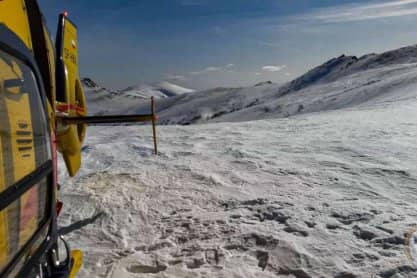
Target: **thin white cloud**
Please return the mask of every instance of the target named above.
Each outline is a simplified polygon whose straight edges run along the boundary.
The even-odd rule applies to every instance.
[[[382,18],[403,16],[410,15],[417,15],[417,0],[398,0],[396,1],[388,1],[381,3],[372,3],[348,5],[343,5],[317,10],[311,14],[302,16],[297,18],[309,20],[315,20],[327,23],[334,23],[367,20],[377,19]]]
[[[275,65],[277,66],[272,65],[262,66],[262,71],[269,72],[276,72],[280,71],[285,68],[286,68],[286,65]]]
[[[401,6],[410,4],[417,3],[417,0],[399,0],[395,1],[390,1],[382,3],[374,4],[368,4],[363,6],[362,8],[365,9],[381,8],[390,7]]]
[[[188,73],[191,75],[198,75],[202,73],[201,71],[193,71]]]
[[[186,77],[182,75],[169,75],[167,78],[167,79],[172,80],[181,81],[185,81],[186,79]]]
[[[262,74],[259,72],[255,72],[256,77],[257,76],[260,76]]]
[[[210,66],[212,67],[208,67],[204,69],[204,71],[209,72],[218,71],[222,69],[221,67],[216,67]]]
[[[205,69],[198,71],[193,71],[188,73],[191,75],[198,75],[210,73],[217,72],[221,71],[232,72],[232,68],[236,66],[235,65],[231,63],[230,63],[223,66],[211,66],[205,68]]]

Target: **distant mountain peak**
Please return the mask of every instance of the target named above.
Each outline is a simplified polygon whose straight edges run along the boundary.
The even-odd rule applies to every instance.
[[[125,94],[135,95],[135,94],[139,97],[147,98],[152,97],[161,98],[165,98],[194,92],[194,90],[188,88],[182,87],[173,83],[165,81],[164,81],[150,85],[144,84],[140,84],[128,87],[120,91]]]
[[[171,82],[165,81],[164,81],[157,83],[155,86],[161,90],[168,92],[174,93],[177,95],[181,94],[190,93],[194,92],[194,90],[180,86]]]
[[[100,86],[91,79],[92,78],[85,77],[81,79],[81,83],[82,82],[84,86],[91,88],[99,87]]]
[[[310,70],[306,73],[288,83],[282,87],[281,92],[286,93],[293,91],[297,91],[312,85],[318,84],[319,83],[330,82],[342,77],[364,70],[399,64],[416,63],[417,61],[417,45],[410,45],[412,46],[403,47],[398,49],[392,50],[378,54],[373,53],[364,55],[359,58],[355,56],[347,56],[343,54],[338,57],[333,58],[318,66]]]
[[[180,86],[171,82],[166,81],[162,81],[154,84],[139,84],[128,87],[124,89],[118,90],[114,92],[109,91],[109,93],[117,94],[123,96],[142,98],[148,98],[152,97],[159,98],[165,98],[194,92],[194,90]],[[81,79],[81,81],[85,88],[89,91],[97,92],[99,90],[107,90],[89,77],[85,77]]]
[[[257,87],[267,85],[272,85],[273,83],[273,82],[269,80],[267,81],[263,81],[255,84],[254,87]]]

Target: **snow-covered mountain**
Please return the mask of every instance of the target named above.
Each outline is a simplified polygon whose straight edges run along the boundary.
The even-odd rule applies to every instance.
[[[168,98],[194,92],[194,90],[182,87],[178,85],[165,81],[157,83],[153,85],[142,84],[128,87],[122,90],[112,91],[102,87],[91,79],[89,78],[83,78],[82,81],[88,105],[89,114],[93,115],[97,115],[111,113],[124,113],[129,108],[136,107],[144,102],[147,103],[151,97],[158,99]]]
[[[133,98],[148,99],[152,97],[159,98],[164,98],[169,97],[157,88],[153,86],[147,85],[137,85],[135,86],[131,86],[126,88],[119,91],[119,94],[130,98]]]
[[[128,114],[133,113],[149,113],[149,102],[142,99],[152,95],[159,98],[157,102],[157,109],[160,119],[159,124],[185,124],[230,121],[243,121],[285,117],[305,113],[344,108],[363,104],[374,99],[397,97],[399,87],[405,90],[417,83],[417,46],[414,45],[383,53],[365,55],[359,58],[352,56],[341,56],[330,60],[299,77],[283,85],[266,82],[259,83],[254,86],[239,88],[219,88],[186,94],[191,91],[166,82],[162,83],[157,86],[145,86],[137,88],[132,87],[119,92],[103,92],[99,90],[94,94],[87,93],[91,114],[97,114],[109,112]],[[395,95],[389,95],[395,90]],[[130,98],[139,98],[134,101]]]
[[[185,124],[230,121],[243,121],[286,117],[299,114],[338,109],[360,105],[364,105],[369,101],[396,99],[400,97],[408,97],[410,88],[414,88],[417,83],[417,46],[411,46],[379,54],[372,54],[357,58],[353,56],[342,56],[332,59],[284,85],[280,85],[269,82],[260,83],[255,86],[240,88],[216,88],[211,90],[159,100],[156,105],[160,119],[159,124]],[[126,106],[122,108],[124,113],[143,113],[148,111],[149,104],[140,104],[133,107]]]
[[[385,52],[381,54],[368,54],[361,57],[340,55],[340,57],[334,58],[315,68],[309,71],[305,74],[283,86],[280,91],[287,93],[305,88],[313,84],[330,82],[362,71],[389,66],[401,64],[409,64],[417,62],[417,45],[413,45],[390,51]]]
[[[164,98],[178,96],[186,93],[190,93],[194,92],[194,90],[182,87],[172,83],[165,81],[150,85],[139,85],[128,87],[118,92],[122,95],[127,96],[139,97],[140,98],[147,99],[151,97],[160,98]]]

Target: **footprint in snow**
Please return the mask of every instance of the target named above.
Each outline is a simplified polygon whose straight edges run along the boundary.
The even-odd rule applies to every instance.
[[[158,273],[166,270],[167,268],[167,266],[163,265],[154,265],[156,266],[137,264],[136,264],[129,266],[127,269],[128,272],[135,273]]]

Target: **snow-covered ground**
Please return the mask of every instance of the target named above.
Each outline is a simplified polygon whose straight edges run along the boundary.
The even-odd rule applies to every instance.
[[[396,272],[408,278],[413,269],[404,252],[404,234],[417,223],[417,159],[417,98],[394,103],[381,103],[375,107],[310,114],[290,118],[237,123],[223,123],[183,127],[171,126],[158,128],[160,156],[152,156],[151,132],[147,126],[113,127],[111,132],[105,127],[91,127],[84,151],[84,167],[76,179],[66,179],[62,186],[65,205],[62,225],[67,225],[103,212],[95,222],[68,235],[70,243],[85,251],[85,264],[81,273],[85,277],[274,277],[278,274],[300,277],[354,277],[347,274],[369,277],[373,274],[389,277]]]
[[[288,93],[283,86],[277,91],[273,84],[241,89],[217,95],[211,91],[210,102],[200,102],[200,106],[232,101],[236,103],[253,90],[265,92],[262,105],[270,104],[273,112],[275,106],[301,101],[305,110],[289,115],[276,114],[258,121],[234,122],[258,115],[252,111],[256,105],[224,113],[222,120],[230,121],[200,125],[180,126],[158,126],[159,156],[153,156],[152,134],[150,126],[90,127],[83,151],[83,166],[76,178],[68,179],[62,166],[60,176],[64,208],[61,218],[61,225],[72,247],[83,249],[85,261],[80,277],[344,277],[417,277],[417,270],[406,256],[405,234],[415,228],[417,221],[417,72],[416,64],[398,63],[339,76],[333,80]],[[185,115],[196,107],[177,104]],[[193,98],[202,92],[163,100]]]

